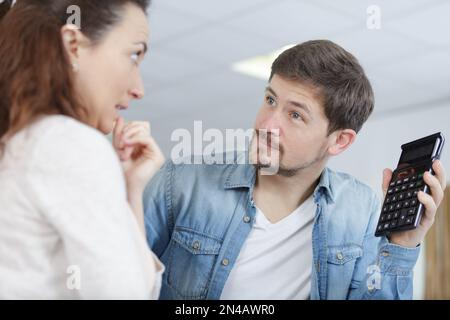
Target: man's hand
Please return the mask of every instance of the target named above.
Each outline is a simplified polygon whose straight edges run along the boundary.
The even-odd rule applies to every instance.
[[[393,232],[389,237],[389,242],[405,247],[415,247],[421,243],[424,239],[426,234],[433,224],[435,219],[436,212],[443,199],[446,186],[446,174],[441,162],[436,159],[433,163],[434,176],[428,172],[425,173],[423,178],[425,183],[429,186],[431,195],[425,193],[421,191],[418,194],[418,200],[425,206],[425,211],[421,218],[420,222],[416,229],[405,231]],[[384,169],[383,174],[383,181],[382,188],[385,196],[392,176],[392,171],[389,169]]]

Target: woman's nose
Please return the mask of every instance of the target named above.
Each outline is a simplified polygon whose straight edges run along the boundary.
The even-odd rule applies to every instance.
[[[134,99],[140,100],[141,99],[144,97],[144,92],[142,88],[142,90],[140,89],[133,89],[129,91],[130,96]]]
[[[138,99],[138,100],[143,98],[145,93],[144,86],[142,79],[140,75],[137,75],[133,84],[133,88],[129,90],[129,95],[134,99]]]

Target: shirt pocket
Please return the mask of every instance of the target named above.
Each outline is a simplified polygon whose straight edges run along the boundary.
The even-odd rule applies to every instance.
[[[333,299],[346,299],[349,288],[357,287],[359,283],[352,283],[352,279],[356,262],[363,254],[362,247],[356,244],[345,244],[340,246],[329,246],[328,249],[327,259],[328,269],[328,280],[327,282],[329,297]]]
[[[170,255],[168,263],[167,282],[168,284],[180,299],[205,299],[207,294],[213,270],[221,247],[222,241],[216,237],[185,228],[176,228],[173,233],[170,245]]]

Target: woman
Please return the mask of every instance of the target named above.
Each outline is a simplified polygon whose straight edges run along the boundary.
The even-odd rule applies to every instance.
[[[127,108],[131,100],[142,98],[144,93],[138,67],[147,49],[148,25],[145,13],[149,0],[111,0],[105,1],[71,0],[45,1],[19,0],[11,7],[11,0],[0,4],[0,270],[0,299],[143,298],[158,298],[163,267],[147,246],[143,221],[142,194],[146,184],[163,162],[162,153],[149,134],[149,125],[144,123],[132,123],[125,126],[117,110]],[[81,30],[67,22],[74,4],[80,11]],[[112,131],[115,122],[114,143],[119,151],[120,160],[104,135]]]

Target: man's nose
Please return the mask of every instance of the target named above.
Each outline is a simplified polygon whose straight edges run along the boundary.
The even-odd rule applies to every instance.
[[[278,135],[279,135],[281,127],[281,123],[279,114],[276,112],[272,112],[266,119],[262,124],[262,128],[268,131],[266,132],[268,133],[272,133]]]

